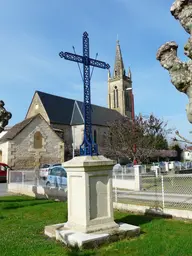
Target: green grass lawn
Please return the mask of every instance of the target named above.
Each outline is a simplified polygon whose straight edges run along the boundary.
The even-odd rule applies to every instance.
[[[151,256],[185,256],[192,255],[192,241],[191,237],[192,231],[192,222],[188,222],[149,217],[140,215],[136,215],[124,212],[115,211],[115,217],[116,221],[122,221],[131,224],[139,225],[141,228],[142,234],[138,237],[129,240],[127,239],[103,246],[97,249],[81,251],[70,250],[64,247],[61,243],[44,236],[44,226],[51,224],[63,222],[67,220],[67,204],[62,202],[57,202],[45,200],[36,200],[28,197],[20,196],[13,196],[9,197],[0,197],[0,256],[44,256],[83,255],[96,255],[100,256],[105,255],[112,256],[110,255]]]

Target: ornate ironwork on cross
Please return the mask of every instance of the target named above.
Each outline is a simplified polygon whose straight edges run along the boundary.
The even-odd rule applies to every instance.
[[[4,106],[5,104],[1,99],[0,101],[0,133],[4,130],[5,126],[9,124],[8,123],[12,116],[12,114],[6,110]]]
[[[90,73],[90,66],[96,67],[104,69],[109,69],[110,65],[102,61],[97,60],[89,57],[89,40],[88,33],[84,31],[83,36],[83,56],[67,52],[60,52],[59,55],[61,58],[83,64],[83,72],[84,94],[84,137],[83,142],[80,147],[80,155],[98,155],[98,148],[97,144],[93,142],[92,136],[92,132],[91,111],[91,99],[90,82],[91,78]]]

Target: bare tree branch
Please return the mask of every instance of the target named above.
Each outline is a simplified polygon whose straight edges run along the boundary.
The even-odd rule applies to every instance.
[[[102,150],[102,153],[109,157],[138,159],[138,161],[144,161],[155,153],[158,154],[156,149],[158,144],[162,139],[166,141],[165,137],[167,133],[169,133],[171,129],[167,129],[167,123],[157,118],[152,114],[148,117],[144,117],[140,115],[135,117],[134,121],[133,121],[126,117],[119,119],[114,122],[109,124],[109,130],[105,137],[105,146]]]

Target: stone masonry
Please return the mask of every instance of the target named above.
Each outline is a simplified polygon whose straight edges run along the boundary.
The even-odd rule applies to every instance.
[[[126,73],[124,67],[123,60],[120,47],[119,41],[117,41],[115,63],[113,75],[111,75],[110,71],[108,74],[108,108],[117,110],[119,112],[124,116],[127,115],[125,116],[131,117],[131,113],[132,109],[131,104],[132,104],[130,95],[131,91],[127,91],[127,88],[132,88],[132,78],[130,68],[128,71],[126,76]]]
[[[9,149],[8,164],[16,169],[29,168],[34,168],[34,163],[36,162],[36,158],[39,157],[39,163],[59,163],[64,161],[64,144],[54,131],[52,130],[48,124],[42,117],[38,115],[34,118],[32,122],[25,127],[14,139],[9,142],[10,144]],[[38,131],[43,135],[43,147],[39,149],[34,149],[34,134]]]

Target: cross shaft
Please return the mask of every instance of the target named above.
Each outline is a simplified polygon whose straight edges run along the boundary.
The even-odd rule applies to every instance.
[[[84,136],[82,144],[80,146],[80,155],[98,155],[98,148],[97,144],[93,142],[92,135],[92,128],[91,107],[91,101],[90,80],[90,66],[96,67],[104,69],[109,69],[110,65],[102,61],[96,60],[89,57],[89,40],[88,33],[84,31],[83,36],[83,56],[67,52],[61,52],[60,51],[59,56],[64,59],[84,64],[83,65],[83,71],[84,93]]]

